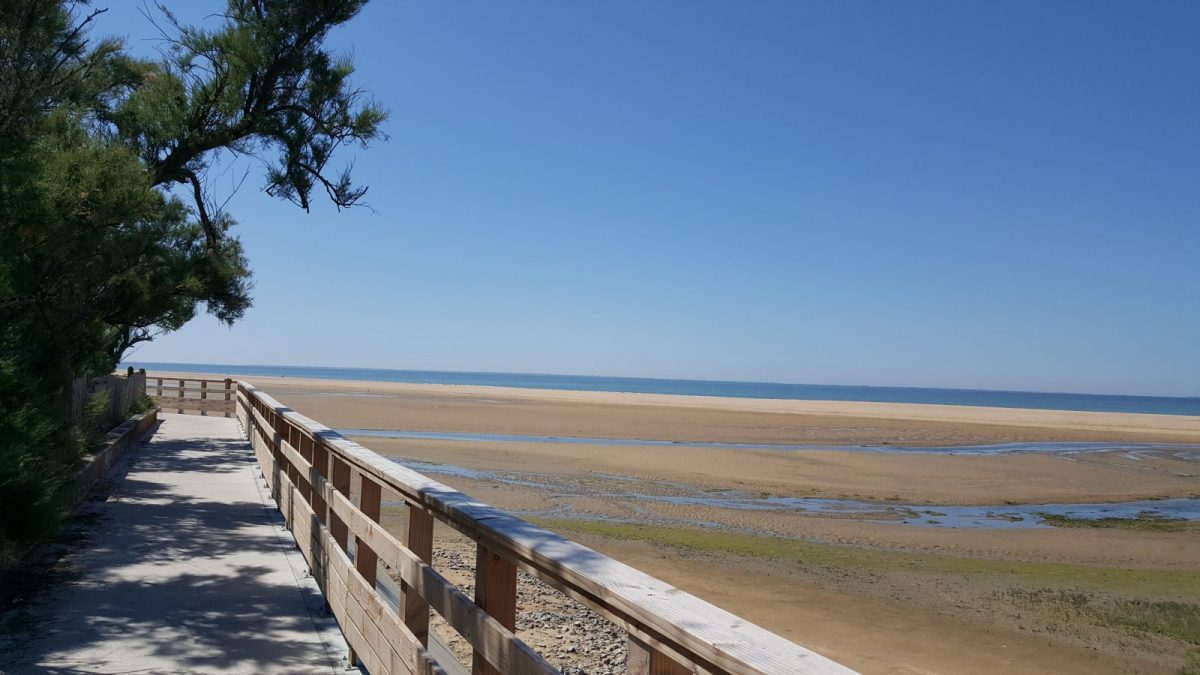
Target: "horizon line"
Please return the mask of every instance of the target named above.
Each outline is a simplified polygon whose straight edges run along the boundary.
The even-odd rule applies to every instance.
[[[981,388],[937,386],[852,384],[835,384],[808,382],[785,382],[781,381],[662,377],[544,372],[474,370],[444,370],[421,368],[402,368],[380,367],[242,363],[223,363],[121,360],[118,364],[139,363],[159,365],[204,366],[250,368],[254,367],[271,368],[307,368],[332,370],[391,371],[395,372],[497,375],[519,375],[549,377],[568,377],[605,378],[670,382],[675,381],[734,384],[835,387],[897,390],[931,390],[1058,395],[1192,400],[1200,398],[1200,393],[1183,395],[1099,393],[1092,392]]]

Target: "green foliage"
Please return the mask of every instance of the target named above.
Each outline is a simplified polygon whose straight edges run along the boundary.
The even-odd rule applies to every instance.
[[[111,410],[112,395],[106,390],[102,390],[92,395],[85,405],[85,418],[83,431],[89,440],[119,423],[119,418],[115,420]]]
[[[201,306],[226,324],[238,320],[250,306],[250,270],[240,243],[232,233],[233,218],[215,207],[205,188],[207,173],[219,152],[253,156],[267,164],[265,191],[308,208],[314,187],[320,186],[338,207],[358,205],[367,189],[351,184],[348,171],[326,173],[335,150],[348,143],[363,145],[378,137],[385,114],[349,83],[352,65],[321,48],[328,31],[356,15],[364,0],[232,0],[215,30],[182,26],[162,7],[163,32],[169,46],[159,61],[132,59],[117,40],[89,43],[88,29],[96,13],[85,0],[8,0],[0,5],[0,514],[0,546],[44,530],[52,497],[78,459],[80,430],[69,430],[65,412],[73,378],[110,372],[132,346],[183,326]],[[183,198],[170,190],[184,185]]]
[[[60,423],[46,416],[42,410],[30,405],[5,409],[0,416],[0,474],[0,545],[0,572],[4,569],[33,541],[53,530],[60,518],[56,498],[77,458],[77,447]]]
[[[141,395],[130,404],[126,414],[131,416],[148,412],[156,407],[154,399],[147,395]]]
[[[344,144],[365,144],[378,136],[386,114],[361,91],[350,86],[353,63],[321,48],[329,29],[350,19],[365,5],[365,0],[266,0],[248,1],[230,0],[224,24],[214,30],[183,26],[164,8],[170,39],[168,57],[149,81],[114,110],[110,118],[152,169],[156,183],[183,182],[199,190],[195,175],[207,168],[206,153],[219,147],[243,154],[270,155],[266,191],[308,209],[313,189],[319,185],[338,207],[355,205],[366,195],[366,188],[352,184],[348,168],[329,175],[326,170],[335,150]],[[214,219],[212,234],[219,234],[219,225]]]

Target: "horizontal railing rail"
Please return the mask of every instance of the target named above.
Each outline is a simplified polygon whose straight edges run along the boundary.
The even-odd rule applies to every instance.
[[[430,610],[437,612],[473,649],[472,673],[557,673],[548,662],[515,635],[517,569],[523,570],[601,614],[627,633],[628,671],[641,674],[712,673],[852,673],[849,669],[657,579],[570,540],[494,508],[379,455],[283,405],[247,382],[236,382],[236,414],[250,440],[263,475],[353,652],[373,675],[445,672],[428,651]],[[474,598],[468,596],[431,566],[434,518],[477,541]],[[383,488],[398,494],[408,507],[408,532],[402,541],[379,525]],[[375,590],[380,568],[400,577],[401,606],[394,610]]]
[[[236,391],[232,378],[219,379],[167,377],[154,376],[147,377],[145,386],[147,395],[151,396],[159,410],[174,410],[181,413],[188,411],[198,411],[202,415],[213,413],[221,413],[226,417],[232,416],[235,410],[234,395]]]

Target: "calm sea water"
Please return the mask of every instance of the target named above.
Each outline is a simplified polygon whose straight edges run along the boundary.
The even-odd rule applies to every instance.
[[[1177,415],[1200,415],[1200,397],[1158,397],[903,387],[886,387],[663,379],[509,373],[490,373],[285,366],[130,362],[122,364],[153,371],[175,371],[233,375],[247,377],[264,376],[434,384],[476,385],[544,389],[652,393],[749,398],[916,403],[1037,409],[1150,413]]]

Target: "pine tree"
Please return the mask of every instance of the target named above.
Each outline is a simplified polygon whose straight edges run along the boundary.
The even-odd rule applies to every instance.
[[[184,26],[163,6],[156,21],[167,45],[160,60],[135,59],[115,40],[89,41],[89,30],[100,11],[81,1],[9,0],[0,5],[0,514],[0,568],[6,541],[27,541],[48,530],[55,494],[79,456],[65,423],[65,396],[73,377],[110,372],[131,346],[182,327],[202,305],[222,322],[233,323],[250,307],[250,268],[233,228],[235,221],[204,188],[215,158],[221,153],[254,156],[267,165],[265,192],[308,209],[317,190],[340,208],[360,205],[368,189],[352,183],[349,171],[330,168],[337,149],[380,139],[385,112],[349,81],[354,67],[322,46],[330,30],[355,17],[366,0],[230,0],[221,23],[212,29]]]

